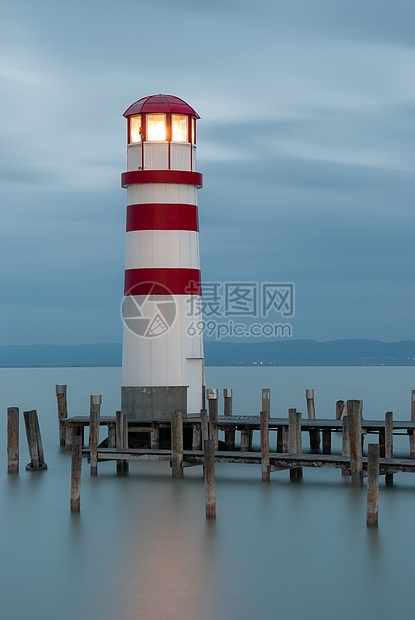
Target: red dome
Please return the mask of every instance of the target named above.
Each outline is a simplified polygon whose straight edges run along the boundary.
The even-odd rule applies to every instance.
[[[130,106],[125,112],[123,116],[126,117],[142,113],[146,114],[149,113],[165,113],[184,114],[193,116],[199,119],[200,117],[194,109],[189,106],[186,102],[179,98],[171,95],[158,94],[142,98]]]

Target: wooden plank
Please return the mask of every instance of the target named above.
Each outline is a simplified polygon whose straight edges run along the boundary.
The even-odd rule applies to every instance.
[[[72,441],[72,451],[71,474],[71,489],[70,506],[71,512],[80,512],[81,481],[82,459],[82,441],[80,436],[75,436]]]
[[[8,464],[7,473],[19,473],[19,409],[16,407],[11,407],[7,409],[7,454]]]
[[[368,472],[367,495],[367,526],[377,526],[378,524],[379,488],[379,454],[380,452],[378,444],[369,444],[368,449]]]

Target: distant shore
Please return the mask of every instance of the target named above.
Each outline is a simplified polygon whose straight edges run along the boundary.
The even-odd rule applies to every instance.
[[[415,366],[415,340],[387,343],[381,341],[364,339],[337,340],[324,342],[309,340],[299,340],[287,339],[262,342],[209,341],[205,342],[205,362],[207,366],[251,367],[258,366],[274,367],[283,366]],[[98,344],[63,345],[18,345],[0,346],[0,368],[52,367],[120,367],[122,358],[122,343],[100,343]]]

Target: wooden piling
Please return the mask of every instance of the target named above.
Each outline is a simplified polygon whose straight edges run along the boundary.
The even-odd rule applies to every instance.
[[[124,443],[125,437],[124,428],[125,418],[122,411],[116,411],[116,449],[120,450],[124,448]],[[122,473],[126,471],[124,468],[124,463],[125,459],[117,459],[116,464],[116,469],[117,473]]]
[[[176,410],[173,415],[171,425],[172,462],[172,478],[183,478],[183,415],[180,410]]]
[[[150,445],[151,449],[159,449],[160,445],[160,437],[159,428],[154,425],[153,424],[150,433]]]
[[[67,404],[67,385],[56,385],[57,406],[58,410],[59,437],[60,446],[65,448],[66,440],[66,428],[62,421],[68,417]]]
[[[261,459],[262,481],[270,482],[270,468],[269,445],[269,415],[267,411],[261,411],[260,416],[261,447]]]
[[[331,429],[324,429],[323,432],[323,454],[331,454]]]
[[[223,390],[224,402],[224,415],[227,416],[232,416],[232,389],[228,388],[227,388]]]
[[[71,474],[71,491],[70,506],[71,512],[80,512],[81,479],[82,461],[82,438],[79,436],[74,436],[72,442],[72,451]]]
[[[306,397],[307,405],[308,419],[315,419],[314,389],[306,389]],[[320,433],[318,429],[313,429],[309,431],[310,447],[313,451],[319,449],[320,445]]]
[[[215,449],[214,440],[210,439],[204,441],[204,466],[205,490],[206,518],[216,518],[216,493],[215,470],[215,455],[214,457]]]
[[[361,400],[349,400],[347,403],[347,414],[349,421],[350,462],[351,470],[352,484],[356,486],[363,486],[362,453],[362,430],[361,426],[362,420]]]
[[[40,469],[40,461],[39,457],[37,436],[35,418],[37,412],[34,410],[24,412],[24,418],[29,451],[30,461],[30,465],[27,466],[27,468],[34,469]]]
[[[202,446],[201,433],[201,429],[199,425],[198,424],[194,424],[192,430],[192,450],[201,450]]]
[[[301,430],[302,420],[302,414],[301,412],[297,412],[297,416],[296,439],[296,454],[302,454],[302,434]],[[300,468],[296,468],[297,474],[297,478],[302,478],[303,476],[303,468],[299,467]]]
[[[349,419],[347,415],[345,415],[342,420],[343,424],[342,441],[342,456],[350,456],[349,428]],[[342,467],[342,475],[349,476],[350,472],[349,467]]]
[[[7,443],[8,473],[19,473],[19,409],[16,407],[11,407],[7,409]]]
[[[240,444],[241,452],[247,452],[249,451],[250,441],[250,431],[248,427],[243,427],[241,430],[241,440]]]
[[[123,424],[122,428],[123,432],[123,448],[128,450],[129,446],[129,440],[128,421],[128,417],[124,413],[123,418]],[[123,463],[123,471],[128,473],[129,469],[129,460],[124,458]]]
[[[202,446],[203,448],[204,443],[208,438],[209,440],[209,434],[208,423],[207,410],[203,408],[202,408],[200,412],[201,424]]]
[[[100,415],[100,410],[102,399],[102,395],[90,395],[90,413],[89,436],[90,460],[90,475],[97,475],[97,462],[98,464],[97,452],[99,441]]]
[[[343,411],[344,413],[345,404],[343,400],[338,400],[336,403],[336,420],[340,420],[342,419]]]
[[[224,402],[224,416],[232,416],[232,389],[228,388],[223,390]],[[228,446],[228,449],[232,450],[234,449],[235,435],[235,430],[226,430],[224,438],[225,442]]]
[[[294,455],[298,453],[298,418],[296,409],[289,409],[289,416],[288,439],[288,453]],[[302,475],[297,471],[302,468],[290,468],[290,479],[298,479]]]
[[[411,459],[415,459],[415,434],[414,430],[409,432],[410,452],[410,457]],[[415,422],[415,390],[411,390],[411,421]]]
[[[393,459],[393,412],[387,412],[385,416],[385,458],[389,459]],[[393,473],[387,473],[385,476],[385,484],[389,486],[393,485]]]
[[[208,389],[208,397],[209,419],[209,437],[215,441],[215,450],[218,450],[218,431],[217,427],[218,419],[218,393],[217,389]]]
[[[368,449],[368,471],[367,494],[367,526],[378,526],[379,492],[379,444],[369,444]]]
[[[262,388],[262,408],[261,410],[267,414],[269,419],[270,415],[270,389],[268,388]]]

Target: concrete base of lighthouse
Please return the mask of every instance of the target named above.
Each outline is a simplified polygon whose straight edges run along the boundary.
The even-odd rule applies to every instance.
[[[133,420],[171,420],[174,410],[180,410],[185,414],[187,410],[187,386],[128,387],[121,387],[121,408],[124,414],[129,418]]]

